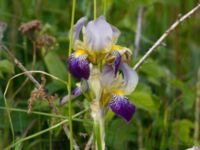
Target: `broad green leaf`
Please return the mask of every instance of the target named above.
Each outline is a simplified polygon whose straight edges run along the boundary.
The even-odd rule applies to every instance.
[[[196,87],[188,87],[188,85],[185,85],[183,88],[182,92],[183,92],[182,100],[183,98],[183,105],[184,103],[183,108],[186,110],[184,111],[189,111],[194,110],[193,108],[196,98]]]
[[[184,84],[181,80],[177,79],[173,79],[175,80],[171,80],[170,83],[176,88],[183,88]]]
[[[30,116],[25,113],[17,112],[13,112],[11,116],[12,116],[12,120],[15,133],[16,132],[23,133],[24,131],[32,120],[35,119],[33,118],[37,116],[34,116],[30,115],[32,116]]]
[[[145,63],[143,65],[140,70],[147,75],[148,80],[152,83],[156,85],[159,85],[160,83],[160,79],[166,76],[166,72],[164,71],[166,71],[164,67],[159,66],[156,62],[151,59],[149,60]]]
[[[3,78],[3,74],[0,70],[0,78]]]
[[[112,119],[115,115],[109,108],[106,114],[106,120],[108,123],[111,119],[112,121]]]
[[[151,112],[155,112],[157,109],[155,104],[153,100],[151,95],[150,94],[143,91],[139,92],[141,91],[136,91],[131,95],[129,96],[129,100],[133,102],[137,107],[148,111]]]
[[[45,63],[50,74],[51,74],[61,79],[66,80],[67,80],[67,65],[65,65],[65,63],[61,61],[61,60],[58,55],[58,54],[52,51],[48,53],[44,58]],[[57,81],[54,81],[47,84],[47,89],[48,89],[50,93],[52,93],[58,90],[66,88],[65,87],[65,85]]]
[[[180,141],[189,146],[193,144],[193,136],[190,134],[192,130],[194,127],[193,123],[189,120],[185,119],[181,119],[183,120],[178,120],[173,123],[172,126],[173,127],[172,132],[173,133],[172,136],[172,138],[173,136],[172,141],[174,137],[178,138]]]
[[[152,59],[148,60],[146,63],[145,62],[141,68],[141,72],[142,71],[148,75],[150,76],[154,76],[155,78],[164,77],[165,73],[165,70],[154,61]]]
[[[52,51],[50,52],[44,57],[45,63],[47,67],[47,68],[51,74],[56,76],[62,79],[67,80],[67,68],[65,64],[63,64],[65,63],[61,61],[59,57],[55,52]]]
[[[0,73],[2,76],[2,73],[9,73],[13,74],[14,72],[14,65],[10,62],[7,60],[1,60],[0,63]]]
[[[131,122],[128,124],[126,124],[121,118],[117,118],[114,120],[112,120],[108,126],[106,134],[106,137],[107,145],[110,146],[111,149],[118,150],[122,150],[129,149],[129,142],[135,142],[137,140],[136,129],[136,125]],[[108,148],[109,150],[109,147]]]

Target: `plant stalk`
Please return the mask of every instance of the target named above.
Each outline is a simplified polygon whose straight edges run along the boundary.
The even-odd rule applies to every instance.
[[[198,70],[198,74],[197,81],[198,79],[197,84],[197,94],[195,106],[195,121],[194,136],[194,145],[198,145],[200,144],[199,141],[199,135],[200,131],[199,133],[200,125],[199,127],[200,120],[200,116],[199,118],[200,112],[200,67]]]
[[[100,105],[98,101],[94,101],[91,105],[92,112],[92,116],[94,121],[94,138],[95,146],[97,150],[105,150],[105,137],[104,120],[104,113],[103,109]]]
[[[68,113],[69,117],[69,121],[70,137],[70,150],[73,150],[74,149],[73,136],[73,130],[72,115],[72,110],[71,95],[71,76],[72,75],[68,74],[68,84],[67,88],[68,88],[69,101],[68,106],[69,110]],[[74,24],[75,14],[76,0],[73,0],[72,3],[72,10],[71,23],[70,36],[69,45],[68,56],[70,56],[72,52],[72,44],[73,36]]]

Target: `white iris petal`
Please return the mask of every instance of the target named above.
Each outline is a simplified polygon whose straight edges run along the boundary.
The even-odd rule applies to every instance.
[[[113,36],[113,32],[111,27],[109,23],[108,24],[103,16],[100,17],[94,21],[90,21],[86,27],[84,38],[86,40],[84,41],[86,45],[88,50],[90,51],[94,51],[99,52],[103,50],[107,50],[111,49]]]
[[[124,81],[125,85],[123,89],[126,95],[127,95],[133,92],[136,87],[136,86],[138,82],[138,76],[135,70],[127,65],[126,63],[122,63],[121,66],[122,71],[124,76]]]
[[[81,17],[83,18],[80,18],[74,26],[73,37],[73,48],[76,49],[77,45],[77,41],[78,41],[81,30],[82,29],[84,25],[87,20],[87,18],[85,17]]]

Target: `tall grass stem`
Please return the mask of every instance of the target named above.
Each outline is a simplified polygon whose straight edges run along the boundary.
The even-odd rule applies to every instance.
[[[73,150],[74,145],[73,144],[73,131],[72,116],[72,109],[71,94],[71,74],[68,74],[68,88],[69,102],[68,106],[69,110],[68,112],[69,118],[69,122],[70,138],[70,150]],[[72,3],[72,12],[71,21],[70,36],[69,45],[68,56],[70,56],[72,52],[72,42],[73,38],[74,22],[75,14],[76,0],[73,0]]]
[[[94,0],[93,3],[93,12],[94,10],[93,14],[94,16],[94,20],[96,20],[97,15],[97,11],[96,4],[97,6],[96,1],[97,0]]]

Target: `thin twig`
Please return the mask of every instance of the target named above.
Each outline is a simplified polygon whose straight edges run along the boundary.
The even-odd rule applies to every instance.
[[[199,141],[199,132],[200,126],[199,128],[200,118],[200,69],[199,67],[198,73],[197,88],[197,94],[195,108],[195,121],[194,136],[194,145],[198,145],[200,144]]]
[[[41,86],[39,82],[32,76],[22,64],[11,52],[7,47],[2,44],[1,46],[3,50],[4,49],[13,60],[17,67],[24,72],[26,72],[26,74],[25,75],[34,83],[37,88],[40,88]]]
[[[33,49],[33,56],[31,70],[35,70],[34,69],[36,58],[36,45],[34,41],[32,41]],[[15,99],[14,98],[21,90],[26,84],[29,80],[29,78],[27,77],[17,90],[13,93],[11,99]]]
[[[179,25],[185,20],[192,16],[200,7],[200,2],[198,5],[188,12],[188,13],[181,17],[168,28],[165,32],[154,44],[147,52],[137,63],[134,67],[135,70],[139,69],[139,68],[149,56],[160,44],[161,46],[161,44],[166,37]]]
[[[22,64],[10,51],[7,47],[2,44],[1,43],[1,48],[5,50],[13,60],[17,67],[23,71],[27,77],[29,79],[34,83],[37,89],[41,88],[42,86],[32,75]],[[49,100],[49,104],[53,111],[56,115],[60,115],[60,113],[56,106],[51,102]],[[70,133],[69,130],[66,124],[62,124],[63,129],[67,137],[69,138],[70,136],[69,137]],[[74,147],[75,150],[79,150],[79,145],[78,147],[76,140],[75,142],[75,138],[73,141]]]
[[[134,57],[137,57],[138,53],[140,49],[140,44],[142,29],[142,25],[144,13],[144,8],[142,7],[140,7],[138,11],[137,25],[137,29],[136,32],[134,45],[135,47],[134,53]]]
[[[26,136],[31,128],[34,126],[37,121],[35,118],[26,128],[22,136],[22,138],[26,137]]]
[[[93,138],[93,134],[92,134],[89,139],[84,149],[85,150],[90,150],[92,144]]]

